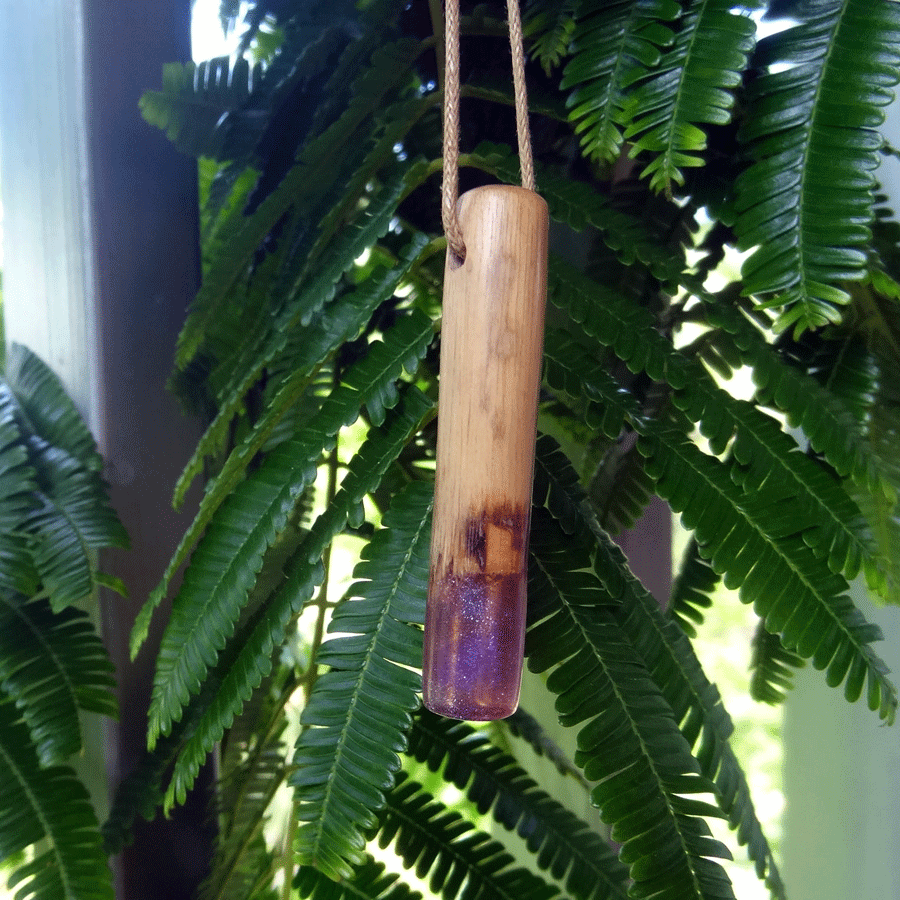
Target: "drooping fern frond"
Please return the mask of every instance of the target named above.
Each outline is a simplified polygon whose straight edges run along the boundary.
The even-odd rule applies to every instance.
[[[760,622],[754,634],[750,666],[751,670],[750,693],[755,700],[771,704],[781,703],[785,698],[786,693],[793,685],[793,671],[805,664],[804,660],[794,652],[785,648],[777,634],[771,634]]]
[[[841,351],[839,339],[827,341],[844,361],[829,367],[823,381],[816,374],[822,367],[822,362],[812,363],[807,371],[767,341],[765,335],[743,313],[728,304],[707,297],[705,313],[708,322],[732,336],[739,361],[752,367],[757,403],[784,411],[791,427],[800,427],[811,446],[842,476],[848,476],[868,491],[894,494],[882,471],[883,467],[868,440],[861,422],[873,405],[865,396],[871,386],[866,376],[850,361],[857,356],[847,346]]]
[[[723,463],[703,453],[677,429],[661,427],[639,443],[659,493],[682,517],[684,524],[693,531],[703,552],[709,556],[713,569],[724,573],[726,586],[738,587],[743,602],[752,603],[769,631],[780,634],[785,646],[827,671],[827,680],[832,686],[845,682],[845,694],[851,702],[859,698],[868,678],[868,705],[889,723],[894,719],[897,702],[895,689],[887,677],[887,668],[870,645],[881,638],[881,630],[866,621],[847,595],[848,584],[840,575],[822,570],[798,528],[794,498],[762,496],[743,493]]]
[[[197,63],[168,63],[163,68],[161,90],[144,92],[140,100],[140,110],[148,123],[164,131],[169,140],[182,152],[191,156],[205,156],[218,160],[233,157],[233,149],[228,146],[229,133],[234,124],[231,117],[247,103],[253,84],[263,77],[263,69],[258,65],[251,68],[246,58],[225,56]]]
[[[545,73],[549,75],[567,54],[576,23],[574,14],[579,0],[562,0],[562,2],[532,2],[528,4],[524,17],[524,30],[526,38],[535,36],[530,48],[530,55],[541,63]]]
[[[405,370],[413,372],[433,337],[433,323],[418,310],[399,318],[382,342],[370,344],[368,355],[354,365],[297,437],[280,445],[260,470],[236,487],[237,497],[229,490],[249,464],[253,454],[242,454],[240,447],[235,450],[237,472],[228,471],[209,489],[194,522],[181,542],[160,586],[154,591],[135,622],[131,642],[133,656],[146,636],[151,616],[164,595],[166,585],[193,542],[212,521],[231,521],[230,525],[206,534],[201,545],[207,548],[189,567],[179,596],[198,599],[201,604],[209,603],[217,583],[222,597],[230,597],[239,604],[238,594],[248,591],[254,572],[244,572],[242,582],[233,584],[222,576],[219,552],[235,566],[234,552],[241,547],[248,559],[261,560],[263,552],[288,521],[292,508],[315,477],[315,466],[321,454],[331,448],[340,429],[356,420],[362,406],[377,410],[398,395],[390,385]],[[173,634],[171,650],[174,665],[198,665],[183,658],[173,631],[181,615],[182,628],[193,629],[196,610],[182,616],[178,600],[167,633]],[[259,506],[254,520],[259,532],[249,534],[242,498],[246,495]],[[257,449],[263,445],[252,434],[247,443]],[[223,543],[231,541],[232,547],[222,550]],[[216,507],[225,501],[225,506],[216,514]]]
[[[546,687],[558,697],[556,706],[562,725],[579,727],[576,760],[588,779],[600,782],[591,793],[604,821],[612,827],[612,838],[622,844],[620,859],[628,864],[633,881],[632,896],[719,898],[733,895],[725,871],[712,858],[731,858],[728,849],[712,838],[702,815],[722,816],[717,808],[695,797],[716,791],[711,781],[700,774],[700,767],[678,725],[673,711],[645,668],[642,658],[618,624],[615,606],[619,603],[586,568],[592,566],[592,539],[583,531],[567,536],[548,515],[534,511],[529,582],[530,623],[526,641],[527,666],[534,672],[550,671]]]
[[[671,252],[661,245],[661,237],[653,232],[636,215],[617,209],[610,199],[588,184],[568,177],[548,167],[539,167],[536,172],[538,189],[547,202],[551,217],[579,231],[589,226],[596,228],[609,248],[624,265],[633,266],[637,263],[644,265],[654,277],[665,283],[676,282],[684,267],[680,254]],[[470,154],[461,155],[461,165],[470,165],[488,172],[506,183],[517,184],[520,179],[518,158],[508,146],[484,142]]]
[[[771,849],[755,812],[747,779],[729,743],[733,726],[716,687],[709,682],[686,636],[671,617],[661,610],[659,604],[628,570],[624,555],[599,528],[583,502],[578,504],[579,515],[576,533],[593,533],[594,551],[593,570],[607,595],[618,603],[611,607],[615,619],[642,659],[655,683],[669,704],[700,765],[701,774],[713,784],[717,802],[741,844],[747,844],[750,858],[754,861],[758,877],[766,882],[774,897],[785,898],[785,890]],[[571,466],[562,454],[555,452],[548,454],[543,446],[539,450],[547,478],[564,490],[571,479]]]
[[[220,662],[220,673],[215,676],[211,700],[204,701],[197,725],[178,757],[166,796],[166,805],[182,801],[207,755],[272,668],[272,653],[283,643],[289,623],[300,612],[324,574],[321,558],[325,550],[359,508],[364,497],[375,490],[387,470],[432,412],[433,404],[414,387],[407,387],[382,426],[374,429],[353,459],[333,501],[315,521],[285,569],[283,582],[228,646]]]
[[[215,806],[219,828],[210,873],[200,890],[200,900],[256,900],[270,890],[272,859],[263,831],[275,796],[288,774],[282,737],[287,723],[284,714],[284,706],[296,684],[295,678],[288,678],[286,683],[273,699],[265,695],[266,682],[262,685],[260,703],[250,705],[250,715],[237,722],[230,733],[226,751],[223,755],[218,797]]]
[[[0,689],[19,709],[41,765],[61,764],[82,750],[82,732],[79,716],[80,711],[89,711],[116,718],[117,704],[112,689],[115,683],[112,676],[113,668],[105,649],[85,613],[68,607],[54,614],[45,598],[31,599],[0,594]]]
[[[670,0],[619,0],[615,2],[595,0],[580,5],[578,22],[572,38],[572,57],[566,66],[561,86],[563,90],[574,88],[569,95],[570,116],[580,137],[584,154],[605,163],[614,161],[622,148],[626,122],[624,112],[630,89],[659,63],[663,50],[673,42],[675,36],[670,24],[682,14],[679,4]]]
[[[428,577],[432,489],[427,483],[415,483],[395,498],[355,575],[360,578],[335,611],[329,630],[347,635],[328,640],[317,652],[316,664],[330,667],[318,679],[301,719],[303,726],[294,757],[295,771],[291,778],[301,824],[296,841],[300,860],[334,877],[349,877],[351,866],[362,862],[366,833],[376,824],[375,813],[384,806],[384,791],[390,788],[401,761],[396,754],[405,749],[412,711],[419,706],[420,679],[415,670],[421,666],[421,632],[412,625],[423,623],[424,597]]]
[[[124,593],[122,582],[97,570],[96,552],[109,546],[127,547],[128,537],[110,505],[95,444],[58,379],[39,358],[23,347],[12,346],[10,354],[10,368],[0,378],[0,446],[6,464],[12,468],[0,478],[22,478],[20,484],[9,484],[10,492],[0,504],[0,517],[8,521],[9,533],[0,544],[0,578],[24,588],[36,575],[49,595],[54,612],[90,596],[102,584]]]
[[[63,900],[113,900],[112,878],[101,845],[97,821],[86,790],[70,768],[62,766],[41,767],[25,726],[17,714],[15,704],[0,701],[0,861],[33,846],[37,847],[34,859],[17,866],[9,881],[18,898],[35,897],[59,898]]]
[[[409,64],[419,51],[415,42],[403,40],[378,49],[372,58],[372,66],[360,76],[353,99],[338,120],[307,142],[298,154],[297,162],[249,214],[232,216],[216,233],[216,246],[207,249],[208,270],[179,337],[176,363],[182,370],[194,358],[204,339],[204,333],[237,285],[246,275],[266,238],[292,209],[297,216],[300,200],[309,204],[328,195],[336,178],[344,188],[341,163],[348,145],[363,152],[369,147],[372,133],[381,127],[379,119],[373,117],[382,99],[408,77]]]
[[[410,889],[396,874],[386,873],[384,864],[376,861],[370,856],[366,856],[364,862],[355,868],[351,876],[336,882],[312,866],[301,866],[296,874],[293,886],[303,900],[421,900],[421,893]]]
[[[794,511],[806,515],[798,530],[809,530],[808,543],[815,548],[816,557],[827,559],[830,569],[853,579],[862,567],[877,591],[883,587],[883,576],[864,521],[850,495],[815,463],[800,452],[796,441],[780,429],[777,423],[752,404],[736,399],[720,388],[700,363],[683,355],[654,327],[653,315],[577,272],[562,261],[553,259],[550,268],[550,300],[568,311],[587,331],[615,352],[632,371],[644,371],[655,380],[664,380],[675,389],[671,401],[695,423],[715,454],[721,453],[733,442],[740,463],[747,467],[748,491],[751,481],[775,502],[782,502],[787,495],[795,498],[799,505]],[[601,379],[607,378],[583,352],[577,365],[571,355],[554,361],[577,372],[582,365]],[[634,428],[642,434],[643,418],[632,410],[629,414]]]
[[[30,596],[38,590],[39,578],[29,546],[28,534],[21,526],[32,514],[35,504],[34,495],[37,488],[35,472],[29,462],[28,452],[22,442],[22,433],[13,415],[12,407],[0,402],[0,590]]]
[[[476,731],[465,723],[449,721],[422,710],[416,718],[410,737],[409,753],[433,771],[443,770],[443,777],[460,788],[481,813],[489,812],[506,828],[519,834],[526,842],[540,869],[549,871],[556,880],[564,883],[569,896],[578,900],[626,900],[628,871],[617,859],[610,845],[595,831],[547,793],[507,754],[494,745],[483,731]]]
[[[691,0],[678,21],[674,40],[645,80],[628,94],[621,117],[628,123],[623,138],[632,143],[629,156],[648,154],[653,158],[640,174],[649,180],[651,189],[671,193],[673,184],[684,185],[683,168],[704,165],[702,154],[707,145],[707,137],[700,125],[724,125],[730,122],[735,101],[734,89],[739,86],[755,41],[755,25],[745,8],[738,8],[729,0]]]
[[[386,795],[386,806],[381,818],[378,840],[380,847],[393,846],[407,868],[414,868],[419,878],[427,879],[431,891],[445,900],[461,895],[493,900],[550,900],[560,894],[558,888],[524,868],[513,866],[513,857],[498,843],[455,812],[423,791],[418,784],[400,773],[397,786]]]
[[[796,333],[838,321],[849,296],[838,282],[862,279],[866,265],[865,245],[873,215],[874,172],[882,139],[876,130],[884,119],[880,108],[890,102],[900,74],[900,8],[889,0],[819,0],[801,7],[797,24],[761,41],[755,63],[764,70],[750,88],[750,102],[740,135],[753,162],[737,181],[737,231],[740,249],[757,248],[742,267],[743,290],[782,310],[774,326],[778,332],[792,327]]]
[[[39,357],[22,345],[12,342],[7,353],[2,376],[15,399],[14,411],[24,423],[27,431],[39,435],[48,443],[65,451],[92,472],[100,472],[104,466],[93,437],[77,409],[63,387],[58,377]]]
[[[695,625],[702,625],[704,618],[703,610],[711,608],[713,602],[711,595],[721,579],[703,558],[700,553],[696,541],[692,539],[685,550],[683,561],[672,588],[669,611],[675,621],[690,638],[695,638],[697,633]]]

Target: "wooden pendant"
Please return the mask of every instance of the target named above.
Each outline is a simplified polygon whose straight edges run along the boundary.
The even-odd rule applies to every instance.
[[[517,709],[524,645],[528,545],[537,407],[541,368],[547,273],[548,212],[545,201],[532,191],[510,186],[490,186],[469,191],[459,199],[458,214],[467,252],[462,265],[448,249],[444,285],[435,500],[431,553],[431,566],[424,641],[423,688],[425,706],[436,713],[459,719],[488,720],[506,717]]]

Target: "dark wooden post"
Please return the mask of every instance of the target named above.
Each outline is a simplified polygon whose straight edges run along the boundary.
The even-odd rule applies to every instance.
[[[104,561],[105,567],[125,579],[131,599],[102,598],[102,630],[117,670],[122,719],[108,728],[103,751],[91,736],[88,759],[104,759],[110,791],[131,771],[144,749],[155,634],[134,666],[128,658],[128,639],[134,615],[157,582],[188,520],[173,513],[170,504],[172,487],[197,438],[197,430],[166,391],[176,337],[199,278],[196,169],[193,161],[178,154],[158,131],[143,123],[137,104],[142,91],[159,85],[164,62],[190,59],[190,0],[126,2],[119,0],[49,0],[35,5],[2,3],[3,25],[0,29],[0,134],[2,138],[2,187],[6,215],[5,312],[8,338],[27,344],[58,372],[85,416],[107,461],[113,501],[132,538],[132,549]],[[193,896],[210,856],[203,797],[167,821],[140,826],[134,845],[113,862],[119,900],[176,900]],[[93,791],[103,816],[102,789]]]

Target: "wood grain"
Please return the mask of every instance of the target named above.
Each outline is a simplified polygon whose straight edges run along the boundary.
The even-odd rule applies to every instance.
[[[540,380],[546,289],[548,216],[545,201],[533,192],[511,186],[490,186],[467,192],[459,200],[459,216],[467,249],[464,263],[448,252],[445,274],[438,428],[436,489],[424,655],[423,685],[425,705],[433,711],[450,717],[478,720],[502,718],[515,711],[518,701],[524,638],[528,542],[538,393]]]

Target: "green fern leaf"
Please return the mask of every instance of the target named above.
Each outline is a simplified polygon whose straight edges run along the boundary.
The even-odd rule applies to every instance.
[[[567,536],[546,513],[536,509],[533,514],[529,584],[529,627],[525,644],[529,669],[538,672],[550,671],[546,687],[558,696],[556,706],[562,725],[579,727],[576,760],[589,780],[600,782],[591,793],[604,821],[612,826],[612,839],[622,844],[620,859],[629,865],[634,884],[630,896],[719,898],[733,895],[723,868],[708,857],[731,858],[727,849],[711,837],[702,815],[721,815],[718,809],[689,796],[714,791],[713,783],[702,774],[671,708],[645,669],[643,661],[617,623],[617,601],[591,572],[593,539],[583,531]],[[630,789],[637,778],[642,784],[639,798]]]
[[[31,548],[35,564],[55,611],[91,596],[99,584],[96,568],[95,552],[113,546],[128,547],[128,537],[108,501],[106,487],[97,474],[84,469],[78,461],[63,451],[32,438],[29,442],[32,450],[31,460],[36,472],[39,489],[35,496],[36,508],[24,525],[31,534]],[[114,582],[104,579],[105,586]]]
[[[384,519],[384,529],[376,534],[354,575],[365,580],[355,583],[335,613],[328,630],[348,635],[325,642],[317,653],[316,664],[331,667],[318,680],[301,719],[305,728],[298,740],[294,761],[296,770],[291,778],[301,825],[296,839],[301,862],[313,865],[331,877],[350,877],[351,866],[361,862],[366,832],[376,824],[374,813],[384,805],[384,796],[401,764],[397,752],[404,750],[411,721],[410,712],[419,706],[420,679],[413,669],[421,667],[421,632],[412,625],[423,623],[424,596],[428,576],[432,485],[415,483],[396,497]]]
[[[540,869],[549,871],[553,878],[565,884],[568,895],[576,900],[626,899],[629,869],[618,861],[611,847],[600,835],[547,793],[508,755],[492,744],[483,731],[476,731],[467,724],[444,719],[423,710],[416,718],[410,737],[409,753],[433,771],[443,770],[444,778],[463,790],[482,815],[490,810],[497,821],[510,831],[516,831],[526,842]]]
[[[228,56],[197,63],[169,63],[163,66],[162,90],[145,92],[139,102],[141,113],[148,123],[164,131],[169,140],[182,152],[191,156],[203,156],[219,159],[225,158],[230,125],[230,116],[245,104],[250,96],[251,84],[262,76],[262,68],[256,65],[252,71],[246,59],[238,56],[233,62]]]
[[[684,558],[672,588],[669,611],[674,620],[689,638],[695,638],[697,633],[695,625],[702,625],[704,618],[704,611],[712,606],[711,594],[720,582],[720,577],[701,556],[695,539],[691,539],[685,551]]]
[[[259,722],[261,737],[252,744],[243,744],[235,765],[224,768],[220,779],[219,828],[210,875],[200,888],[200,900],[248,900],[255,895],[253,888],[270,873],[272,861],[262,831],[268,812],[277,791],[286,777],[286,765],[281,736],[286,722],[283,716],[283,706],[279,705],[275,722]]]
[[[571,40],[576,24],[574,15],[579,0],[562,0],[564,2],[532,3],[525,17],[524,30],[526,38],[531,38],[530,56],[539,61],[548,77],[554,68],[559,65],[564,56],[568,55]]]
[[[761,41],[757,65],[779,67],[762,73],[751,87],[750,105],[740,134],[754,163],[737,181],[737,231],[740,249],[757,248],[743,266],[744,292],[771,298],[765,304],[782,310],[775,324],[777,331],[793,327],[797,334],[841,319],[839,308],[850,299],[837,282],[862,279],[866,266],[865,244],[869,240],[873,209],[874,170],[882,140],[877,131],[900,75],[900,7],[884,0],[824,0],[800,9],[800,23]]]
[[[400,772],[397,786],[387,794],[378,840],[382,848],[392,844],[407,868],[415,868],[417,876],[427,880],[432,893],[448,900],[458,895],[486,900],[547,900],[559,896],[559,889],[526,869],[512,866],[513,857],[496,841],[422,790],[420,786]]]
[[[589,157],[605,163],[617,159],[624,141],[623,112],[631,87],[643,78],[659,63],[663,49],[672,43],[675,36],[669,24],[682,14],[678,3],[671,0],[630,0],[615,2],[592,1],[580,4],[579,20],[572,39],[572,58],[566,66],[561,86],[563,90],[575,87],[569,96],[570,118],[581,137],[583,152]]]
[[[116,718],[117,706],[112,690],[115,683],[112,675],[113,667],[102,643],[95,633],[86,614],[69,608],[54,614],[47,599],[37,599],[27,602],[0,595],[0,688],[19,708],[42,766],[59,764],[82,750],[79,711],[90,711]]]
[[[275,190],[266,197],[250,215],[233,216],[220,229],[216,246],[208,249],[209,265],[206,278],[194,301],[178,341],[175,364],[182,370],[192,360],[203,342],[205,331],[226,299],[248,272],[254,256],[275,225],[301,200],[309,203],[327,193],[342,171],[335,161],[342,158],[346,146],[354,143],[354,135],[361,126],[368,132],[380,125],[371,119],[383,97],[406,76],[408,67],[418,50],[416,42],[405,40],[380,49],[373,59],[373,67],[361,76],[356,96],[338,120],[323,133],[307,143],[299,155],[297,164],[290,170]],[[391,219],[389,214],[382,227],[372,218],[365,230],[381,235]],[[402,194],[402,179],[395,179],[386,190],[398,189]],[[348,264],[340,266],[334,280],[352,264],[353,256]],[[355,138],[362,147],[368,146],[368,139]],[[366,212],[361,210],[362,219],[366,222]],[[335,267],[331,260],[329,270]]]
[[[81,415],[56,376],[39,357],[23,346],[13,342],[7,352],[3,373],[3,379],[14,397],[16,414],[20,416],[26,430],[38,435],[51,445],[61,449],[78,460],[80,464],[90,471],[99,473],[103,467],[103,461],[97,450],[96,444]]]
[[[0,476],[9,488],[0,504],[0,520],[5,525],[0,543],[0,580],[13,589],[29,594],[34,592],[36,576],[42,581],[55,611],[91,595],[101,579],[96,568],[95,551],[112,546],[127,547],[128,537],[108,501],[106,486],[99,473],[102,464],[90,435],[55,375],[35,356],[23,347],[13,346],[7,371],[0,379],[0,451],[3,455]],[[114,580],[103,578],[105,584],[116,584]]]
[[[315,475],[315,465],[321,453],[330,449],[339,430],[357,419],[361,405],[378,406],[393,381],[401,375],[404,367],[413,372],[433,337],[433,324],[424,313],[414,309],[409,315],[400,317],[383,341],[370,344],[369,354],[346,373],[344,381],[324,403],[319,411],[306,425],[302,434],[276,448],[276,461],[264,463],[263,474],[254,473],[248,481],[238,482],[251,459],[239,447],[234,451],[236,463],[226,467],[209,489],[195,520],[182,540],[160,586],[154,590],[135,622],[131,638],[132,657],[136,654],[146,636],[154,610],[160,603],[178,562],[183,560],[195,540],[213,522],[232,516],[236,517],[228,527],[222,526],[197,547],[208,546],[210,552],[188,568],[180,594],[210,600],[212,585],[219,583],[224,596],[231,596],[236,601],[246,587],[229,584],[223,577],[220,563],[215,562],[221,541],[238,541],[223,557],[232,561],[234,547],[244,547],[252,559],[261,560],[261,554],[288,519],[293,506]],[[252,502],[262,502],[265,494],[273,505],[267,514],[268,530],[257,518],[258,533],[249,536],[245,533],[248,525],[241,498],[246,494],[257,497]],[[177,600],[172,622],[182,621],[189,630],[197,620],[179,612]],[[170,624],[173,641],[170,645],[173,661],[182,656]],[[245,443],[258,449],[264,443],[252,432]],[[265,481],[268,470],[284,468],[270,483]],[[263,420],[262,433],[267,438],[271,430],[268,420]],[[242,577],[248,586],[254,572],[245,572]],[[208,562],[206,575],[198,568],[205,558]],[[216,512],[223,500],[227,509]],[[198,579],[196,591],[192,585],[196,573]],[[182,686],[176,689],[186,699]]]
[[[0,708],[0,861],[37,844],[37,854],[34,859],[16,866],[8,882],[18,898],[59,898],[63,900],[113,900],[112,877],[102,850],[97,822],[86,790],[70,768],[58,766],[41,768],[24,724],[17,718],[14,704],[2,702]]]
[[[847,582],[839,575],[824,571],[798,531],[795,498],[744,494],[732,479],[728,466],[703,453],[675,428],[658,426],[650,437],[640,439],[639,448],[648,456],[648,470],[656,482],[658,492],[682,517],[684,524],[694,532],[702,552],[710,558],[713,569],[724,573],[726,586],[739,587],[742,601],[752,602],[770,632],[779,633],[785,646],[805,658],[812,658],[816,668],[827,669],[827,680],[833,687],[845,681],[845,694],[851,702],[859,698],[868,677],[868,704],[887,722],[894,719],[897,702],[896,690],[887,678],[887,669],[870,645],[881,636],[879,628],[867,623],[846,594]]]
[[[858,359],[847,344],[840,353],[844,361],[825,384],[813,377],[819,366],[811,366],[812,374],[788,363],[744,315],[729,305],[712,298],[706,298],[706,318],[714,327],[723,329],[734,337],[740,361],[752,367],[758,402],[764,405],[773,405],[785,413],[791,426],[802,428],[812,447],[842,476],[849,476],[858,484],[872,491],[881,491],[893,497],[894,491],[885,477],[860,424],[867,413],[856,411],[862,402],[867,410],[873,405],[866,395],[871,386],[867,376],[858,367],[867,363]],[[855,384],[860,392],[853,394]]]
[[[397,875],[385,872],[385,866],[367,855],[364,862],[355,868],[351,876],[336,882],[313,867],[301,865],[294,879],[293,886],[303,900],[421,900],[421,893],[412,891]]]
[[[629,157],[648,153],[654,157],[641,173],[641,177],[649,177],[651,190],[670,192],[673,184],[684,185],[683,168],[703,165],[702,154],[707,145],[706,135],[699,125],[723,125],[729,123],[735,100],[733,89],[739,86],[755,41],[755,24],[743,8],[739,9],[729,0],[691,0],[679,20],[673,44],[652,69],[649,77],[628,94],[622,110],[622,119],[629,123],[624,133],[625,140],[632,142]]]
[[[320,560],[325,549],[344,527],[365,496],[376,489],[387,469],[433,411],[433,403],[414,387],[408,387],[383,426],[373,430],[351,462],[335,499],[315,522],[286,569],[284,582],[227,647],[212,686],[207,686],[212,695],[211,700],[203,702],[197,726],[179,755],[166,796],[166,807],[183,800],[207,755],[271,669],[273,651],[282,644],[290,622],[300,611],[325,573]]]
[[[35,504],[34,495],[37,488],[36,475],[29,462],[27,450],[22,442],[22,434],[14,417],[11,404],[4,402],[5,395],[0,385],[0,590],[30,596],[38,590],[39,580],[28,542],[28,536],[22,527],[33,513]]]
[[[625,559],[620,550],[608,540],[600,540],[595,566],[598,576],[610,594],[623,587],[622,601],[616,608],[617,621],[639,651],[654,680],[671,706],[684,734],[699,760],[702,774],[714,783],[717,802],[742,845],[747,844],[749,857],[755,864],[757,876],[767,884],[773,896],[784,900],[786,893],[773,854],[754,809],[747,779],[729,741],[733,726],[715,686],[709,682],[685,634],[660,610],[658,602],[627,571]]]
[[[793,670],[804,666],[804,660],[795,653],[785,648],[777,634],[771,634],[760,621],[753,638],[753,650],[750,663],[751,675],[749,691],[752,698],[761,702],[776,704],[783,702],[787,691],[793,686]]]
[[[718,386],[700,363],[675,350],[669,340],[657,331],[652,314],[585,276],[555,257],[550,264],[549,300],[563,308],[594,337],[614,351],[633,372],[645,371],[653,380],[666,380],[675,390],[671,400],[697,425],[715,453],[722,453],[732,441],[740,462],[746,466],[747,490],[752,483],[774,498],[795,497],[798,511],[804,515],[801,530],[819,558],[826,558],[831,569],[853,579],[862,566],[878,590],[883,589],[884,578],[861,512],[841,484],[831,479],[821,467],[800,452],[795,440],[781,430],[776,422],[753,405],[732,397]],[[573,349],[565,358],[556,356],[554,362],[576,374],[582,388],[593,379],[614,410],[622,408],[622,394],[609,395],[609,378],[584,350]],[[644,416],[632,407],[628,414],[633,428],[642,433]]]
[[[660,608],[659,604],[629,572],[624,556],[589,515],[581,515],[586,506],[580,503],[577,533],[592,532],[595,545],[593,569],[604,590],[617,603],[612,608],[616,621],[640,655],[655,683],[671,707],[675,718],[699,761],[701,774],[714,784],[717,801],[732,828],[737,830],[739,843],[748,845],[749,856],[755,863],[758,877],[764,879],[775,897],[785,898],[785,890],[770,848],[754,810],[746,777],[729,743],[734,727],[722,704],[718,690],[709,682],[684,633]],[[554,452],[543,461],[549,477],[563,490],[571,480],[572,468],[563,455]]]

